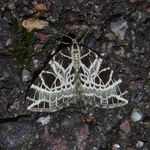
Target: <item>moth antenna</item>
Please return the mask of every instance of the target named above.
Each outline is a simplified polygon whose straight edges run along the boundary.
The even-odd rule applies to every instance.
[[[70,43],[62,42],[63,41],[60,42],[61,44],[70,45]]]
[[[62,40],[58,40],[55,38],[50,38],[56,41],[60,44],[70,45],[70,43],[64,42]]]
[[[73,41],[74,39],[67,35],[62,35],[66,37],[67,37]]]
[[[90,32],[92,29],[90,29],[86,32],[85,33],[79,42],[79,44],[81,44],[85,38]]]

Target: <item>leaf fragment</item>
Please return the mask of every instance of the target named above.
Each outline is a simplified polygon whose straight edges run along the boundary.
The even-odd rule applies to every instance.
[[[35,29],[39,30],[44,28],[47,27],[48,27],[48,22],[46,21],[35,18],[30,18],[26,20],[23,20],[22,22],[22,26],[27,29],[28,32],[30,32]]]

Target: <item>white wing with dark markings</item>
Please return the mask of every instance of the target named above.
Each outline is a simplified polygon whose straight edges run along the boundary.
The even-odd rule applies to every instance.
[[[120,87],[121,79],[115,80],[113,71],[109,67],[104,64],[102,59],[94,52],[89,49],[79,45],[77,41],[73,40],[72,46],[63,49],[54,56],[32,84],[29,89],[26,97],[28,105],[28,110],[32,111],[43,112],[52,112],[57,111],[64,108],[68,106],[72,103],[77,103],[77,98],[84,101],[86,103],[102,108],[110,108],[119,107],[127,104],[128,102],[125,96],[128,91],[121,92]]]

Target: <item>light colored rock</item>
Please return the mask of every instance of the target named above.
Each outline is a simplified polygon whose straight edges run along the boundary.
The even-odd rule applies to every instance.
[[[144,142],[143,142],[139,140],[137,140],[136,147],[137,148],[142,148],[144,146]]]
[[[115,22],[111,22],[110,27],[111,29],[118,38],[119,36],[119,40],[124,40],[126,29],[127,31],[128,26],[127,21],[124,19],[120,19]]]
[[[49,123],[50,119],[50,115],[42,117],[40,117],[38,118],[36,122],[38,123],[42,123],[40,124],[45,125]]]
[[[36,69],[38,68],[40,63],[39,62],[36,58],[34,61],[33,59],[33,64]]]
[[[131,130],[131,128],[130,123],[128,118],[124,118],[121,122],[120,129],[126,133],[127,135]]]
[[[12,39],[10,38],[8,39],[7,40],[5,45],[8,46],[11,44],[12,44]]]
[[[22,80],[23,82],[27,82],[31,80],[31,75],[29,71],[25,69],[23,69],[22,74]]]
[[[136,108],[132,111],[131,116],[132,121],[136,122],[141,120],[142,118],[142,111],[141,113],[140,109],[136,109]]]
[[[112,149],[113,150],[119,150],[121,148],[119,144],[113,144]]]

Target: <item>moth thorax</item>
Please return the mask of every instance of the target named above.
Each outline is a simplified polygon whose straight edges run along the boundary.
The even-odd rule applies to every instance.
[[[80,51],[78,43],[75,47],[73,45],[72,52],[72,59],[73,65],[76,70],[79,70],[80,66],[80,58],[81,60],[80,55]]]

